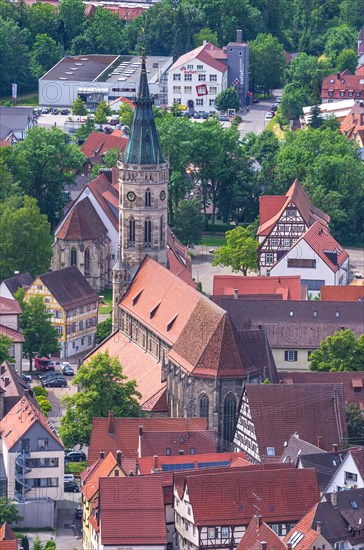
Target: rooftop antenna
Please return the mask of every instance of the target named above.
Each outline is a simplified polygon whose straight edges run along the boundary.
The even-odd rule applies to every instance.
[[[256,516],[259,516],[260,514],[260,510],[259,503],[261,499],[261,497],[260,497],[254,493],[252,493],[254,497],[256,500],[256,504],[253,505],[256,510]]]

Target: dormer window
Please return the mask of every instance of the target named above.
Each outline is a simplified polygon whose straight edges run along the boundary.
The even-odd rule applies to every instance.
[[[171,449],[167,447],[166,450],[166,456],[171,456]]]

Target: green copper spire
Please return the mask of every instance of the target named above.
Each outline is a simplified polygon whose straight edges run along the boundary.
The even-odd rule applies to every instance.
[[[149,91],[144,51],[141,59],[142,61],[141,74],[138,93],[135,102],[135,109],[130,136],[124,160],[125,164],[148,165],[159,164],[164,162],[152,110],[153,100],[150,96]]]

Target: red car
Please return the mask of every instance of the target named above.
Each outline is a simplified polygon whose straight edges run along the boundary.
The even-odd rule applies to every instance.
[[[46,371],[55,370],[55,367],[53,363],[49,358],[45,357],[35,357],[34,364],[37,370],[40,371]]]

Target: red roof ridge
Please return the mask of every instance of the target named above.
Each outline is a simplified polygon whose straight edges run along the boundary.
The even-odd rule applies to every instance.
[[[7,298],[0,296],[0,314],[6,314],[19,313],[19,315],[22,311],[18,302],[14,299]]]

